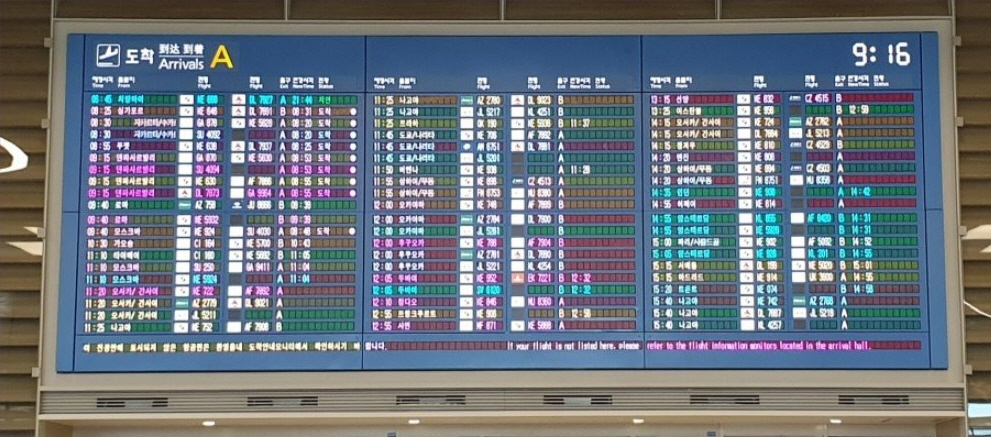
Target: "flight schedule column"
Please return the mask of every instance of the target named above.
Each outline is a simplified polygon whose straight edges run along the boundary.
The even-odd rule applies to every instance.
[[[304,38],[291,45],[281,38],[201,36],[131,36],[110,42],[85,41],[89,53],[102,53],[102,47],[115,47],[124,58],[120,65],[85,65],[92,82],[87,88],[85,130],[91,139],[81,157],[90,176],[80,187],[79,229],[88,247],[84,294],[76,304],[85,323],[70,350],[60,349],[59,371],[339,370],[360,368],[362,306],[363,212],[365,161],[363,146],[363,38],[332,37],[330,43]],[[319,46],[326,59],[309,56]],[[216,53],[213,65],[203,57]]]
[[[786,161],[782,138],[782,94],[770,92],[737,93],[737,153],[740,171],[738,192],[741,224],[740,230],[741,310],[741,331],[784,331],[789,318],[786,288],[787,281],[787,238],[789,234],[784,213],[788,209],[785,174]],[[754,79],[755,88],[762,89],[768,86],[766,78],[757,74]]]
[[[836,95],[838,160],[837,192],[839,252],[840,329],[889,332],[917,332],[927,329],[919,284],[925,280],[925,257],[920,254],[925,246],[921,238],[925,221],[919,194],[923,187],[918,178],[922,164],[917,139],[921,126],[916,108],[921,106],[921,94],[916,92],[843,92]],[[922,348],[920,341],[902,340],[870,343],[870,349],[915,350]]]
[[[400,368],[396,358],[418,368],[565,368],[580,355],[586,367],[641,366],[642,350],[638,252],[640,245],[637,68],[638,38],[619,37],[591,40],[551,37],[524,38],[526,51],[504,37],[368,38],[368,100],[372,127],[373,195],[368,201],[371,224],[371,319],[365,335],[365,368]],[[582,61],[587,49],[602,53],[610,61],[591,65]],[[515,71],[504,66],[519,63],[522,52],[527,68]]]
[[[230,193],[232,213],[230,219],[227,268],[228,280],[226,306],[227,314],[226,333],[272,332],[274,328],[274,311],[276,307],[275,268],[276,229],[274,212],[276,207],[277,173],[275,165],[278,160],[276,121],[277,108],[274,94],[232,94],[232,124]]]
[[[505,319],[506,243],[505,188],[506,178],[505,135],[506,115],[504,95],[477,95],[460,97],[459,122],[461,151],[459,159],[459,331],[502,332],[506,327]]]
[[[513,136],[524,138],[511,154],[514,163],[511,193],[514,267],[512,276],[513,284],[514,329],[521,331],[633,331],[638,329],[640,296],[637,291],[639,238],[638,172],[636,146],[636,99],[634,94],[538,94],[512,96],[525,116],[519,118],[524,129],[513,129]],[[558,78],[558,88],[580,88],[582,84],[599,89],[605,86],[605,78]],[[522,315],[517,306],[527,310]]]
[[[790,93],[788,108],[788,138],[793,164],[789,172],[789,184],[793,201],[800,210],[792,212],[789,219],[792,229],[790,240],[792,285],[793,327],[797,330],[834,330],[839,328],[839,308],[840,298],[836,284],[838,277],[839,239],[835,209],[839,164],[836,160],[837,147],[837,120],[835,116],[834,94],[827,92]]]
[[[461,165],[462,133],[467,144],[470,127],[460,129],[461,101],[458,95],[398,94],[371,96],[372,126],[371,151],[372,177],[370,204],[371,236],[369,328],[371,332],[411,331],[428,332],[456,332],[463,328],[468,332],[473,328],[470,303],[465,302],[466,314],[462,314],[462,299],[472,299],[474,281],[472,256],[474,243],[470,232],[474,227],[469,214],[463,240],[461,236],[461,206],[468,212],[475,208],[471,197],[461,200],[461,177],[469,178],[473,175],[472,152],[467,152],[465,166]],[[464,273],[459,260],[463,249],[468,257]]]
[[[278,182],[275,222],[276,236],[276,270],[274,328],[275,332],[342,333],[359,332],[358,296],[359,196],[362,160],[359,150],[359,99],[357,95],[340,94],[285,93],[277,95],[278,110],[277,123],[279,157],[277,166]],[[355,351],[354,343],[342,342],[342,348]]]
[[[795,310],[804,320],[796,320],[796,327],[820,331],[872,331],[909,332],[922,330],[925,324],[922,314],[919,284],[923,279],[924,259],[920,254],[924,246],[918,237],[924,222],[917,194],[922,190],[917,172],[921,163],[918,152],[916,107],[920,99],[915,92],[839,92],[812,94],[804,106],[806,149],[804,156],[808,163],[803,184],[810,210],[806,215],[804,227],[809,236],[803,241],[808,262],[810,287],[808,296],[803,296],[804,308]],[[918,349],[922,345],[916,341],[877,341],[858,345],[866,349]],[[826,274],[820,271],[824,266],[830,269]]]
[[[739,128],[748,138],[738,140],[738,115],[749,115],[749,95],[690,93],[665,93],[649,95],[650,124],[649,129],[648,202],[647,206],[650,235],[649,267],[650,331],[717,330],[738,330],[754,321],[753,305],[745,305],[743,293],[753,300],[753,186],[742,185],[741,180],[753,177],[752,141],[749,126]],[[745,257],[751,268],[743,272],[741,257]]]
[[[923,179],[934,170],[923,171],[921,125],[918,115],[923,101],[918,66],[912,63],[917,40],[901,35],[875,38],[902,43],[863,42],[866,36],[832,35],[828,38],[749,36],[727,38],[643,37],[644,89],[649,91],[645,106],[650,113],[646,216],[650,219],[649,284],[653,322],[646,332],[646,367],[800,367],[815,359],[818,367],[833,368],[864,359],[863,367],[890,367],[887,359],[905,366],[926,362],[930,328],[922,285],[928,282],[925,234],[928,226]],[[774,67],[784,52],[793,59],[789,67]],[[892,51],[888,60],[870,53],[885,47]],[[718,77],[710,72],[729,68],[740,73]]]
[[[500,212],[504,205],[504,105],[502,95],[451,95],[405,94],[372,96],[373,125],[372,270],[371,327],[373,331],[497,332],[504,330],[505,216]]]
[[[219,212],[224,209],[224,159],[229,149],[226,132],[229,124],[229,107],[221,95],[211,94],[180,95],[180,113],[179,194],[179,240],[191,243],[190,259],[179,259],[176,265],[179,282],[189,284],[178,287],[175,333],[189,334],[222,332],[220,311],[221,279],[225,231]],[[194,347],[183,343],[184,348]]]
[[[80,262],[83,273],[80,284],[84,294],[80,333],[86,336],[80,348],[83,353],[110,353],[122,347],[118,343],[100,340],[102,336],[120,335],[125,337],[151,333],[169,333],[176,329],[177,287],[189,285],[177,280],[176,263],[179,256],[189,259],[189,246],[176,246],[190,240],[177,238],[177,162],[179,154],[179,96],[172,94],[120,93],[92,93],[87,95],[86,137],[83,170],[86,182],[80,186],[84,222],[79,225],[86,254]]]

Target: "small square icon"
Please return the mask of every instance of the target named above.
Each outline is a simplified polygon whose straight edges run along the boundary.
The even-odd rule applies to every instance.
[[[120,65],[120,54],[121,50],[119,44],[97,44],[97,53],[96,66],[102,68],[118,68]]]

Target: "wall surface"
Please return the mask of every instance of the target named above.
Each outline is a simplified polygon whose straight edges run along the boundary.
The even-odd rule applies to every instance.
[[[957,50],[958,107],[965,124],[959,131],[962,224],[968,228],[991,223],[991,30],[991,2],[983,1],[909,0],[504,0],[235,0],[58,0],[55,14],[57,18],[341,20],[566,20],[683,19],[700,20],[756,18],[943,16],[955,15],[961,43]],[[21,146],[29,155],[30,163],[26,170],[0,176],[0,279],[0,433],[5,437],[33,436],[36,383],[30,372],[37,363],[41,276],[41,259],[5,243],[12,241],[39,241],[29,228],[42,226],[46,137],[41,121],[46,118],[49,58],[43,39],[49,35],[53,4],[48,0],[1,0],[0,5],[0,134]],[[974,374],[969,381],[969,395],[972,400],[991,400],[991,320],[970,312],[966,320],[968,362],[973,365]],[[979,253],[991,240],[963,243],[965,300],[991,313],[991,255]],[[0,157],[0,166],[8,165],[10,156]]]

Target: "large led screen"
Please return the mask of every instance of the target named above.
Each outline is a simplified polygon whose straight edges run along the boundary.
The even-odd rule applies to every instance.
[[[58,372],[530,369],[946,369],[948,364],[944,211],[937,36],[935,32],[732,35],[570,36],[300,36],[72,34],[68,38],[64,118],[62,189],[57,360]]]

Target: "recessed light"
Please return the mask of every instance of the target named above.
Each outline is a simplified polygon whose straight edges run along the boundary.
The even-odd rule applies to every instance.
[[[633,418],[632,421],[632,423],[636,425],[642,424],[646,421],[644,419],[640,418]]]
[[[833,418],[829,420],[830,424],[838,425],[843,423],[842,419],[834,418]]]
[[[206,420],[202,422],[202,425],[206,427],[212,427],[216,425],[216,422],[212,420]]]
[[[409,425],[416,425],[420,424],[420,420],[418,419],[409,419],[408,422]]]

